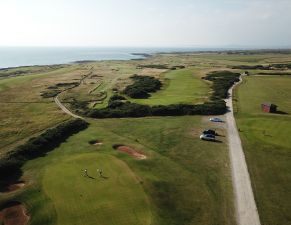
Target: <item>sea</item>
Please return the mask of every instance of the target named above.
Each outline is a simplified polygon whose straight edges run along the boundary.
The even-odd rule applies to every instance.
[[[209,50],[211,49],[193,48],[108,48],[86,47],[0,47],[0,69],[7,68],[23,66],[44,65],[64,64],[71,63],[78,61],[85,61],[116,60],[124,60],[141,59],[146,56],[138,53],[153,54],[160,52],[177,52],[198,51]]]

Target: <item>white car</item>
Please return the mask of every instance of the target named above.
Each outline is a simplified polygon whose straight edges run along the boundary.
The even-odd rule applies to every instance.
[[[219,118],[210,118],[210,121],[213,122],[223,122],[223,120]]]
[[[200,134],[200,139],[203,140],[211,141],[215,141],[216,139],[215,140],[215,135],[209,134],[202,134],[201,136]]]

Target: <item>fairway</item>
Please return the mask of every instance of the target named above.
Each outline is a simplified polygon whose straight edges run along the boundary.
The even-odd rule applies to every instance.
[[[57,224],[68,225],[72,224],[79,225],[87,224],[122,225],[132,224],[139,225],[149,225],[151,222],[151,213],[146,195],[136,177],[126,164],[114,157],[107,155],[90,153],[88,154],[81,154],[77,156],[69,157],[61,162],[50,166],[46,168],[43,180],[43,187],[48,196],[54,203],[57,214]],[[104,172],[104,178],[100,178],[96,168],[101,168]],[[84,168],[88,169],[89,178],[83,176],[83,172]]]
[[[165,81],[161,90],[151,94],[151,96],[147,99],[131,99],[131,101],[142,104],[153,105],[165,105],[183,103],[187,103],[191,104],[204,102],[207,98],[209,91],[210,93],[210,88],[208,84],[203,80],[199,76],[195,75],[195,70],[187,69],[181,70],[176,70],[168,72],[164,75]]]
[[[263,113],[260,108],[261,102],[271,102],[279,106],[278,110],[287,113],[291,113],[291,107],[290,103],[291,95],[290,89],[291,85],[291,77],[267,76],[269,77],[245,77],[244,81],[236,91],[236,96],[238,100],[237,105],[238,111],[236,116],[238,125],[246,156],[258,209],[260,214],[261,223],[271,225],[277,225],[279,220],[281,224],[290,224],[291,206],[291,175],[290,177],[291,165],[290,159],[291,153],[291,141],[290,137],[291,129],[291,118],[289,114],[273,114]]]

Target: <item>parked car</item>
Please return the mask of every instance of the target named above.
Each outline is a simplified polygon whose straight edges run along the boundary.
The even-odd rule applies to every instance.
[[[223,122],[223,120],[219,118],[210,118],[210,121],[215,122]]]
[[[203,140],[211,141],[215,141],[215,135],[209,134],[202,134],[201,136],[200,134],[200,139]]]
[[[210,130],[205,130],[201,133],[204,134],[208,134],[215,135],[216,137],[217,133],[213,130],[209,129]]]

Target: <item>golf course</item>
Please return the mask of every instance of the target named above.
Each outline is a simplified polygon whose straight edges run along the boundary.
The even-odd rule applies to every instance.
[[[246,160],[256,203],[262,225],[291,224],[290,160],[291,104],[291,83],[290,68],[263,69],[257,65],[276,67],[278,63],[290,65],[291,55],[271,52],[251,52],[247,54],[222,52],[204,53],[161,53],[139,60],[113,60],[76,63],[53,66],[37,66],[0,70],[0,140],[0,170],[12,176],[1,173],[0,212],[0,224],[28,225],[85,225],[237,225],[236,202],[229,151],[227,124],[225,120],[227,91],[243,73],[242,82],[235,87],[233,97],[234,113]],[[261,103],[269,102],[278,105],[277,113],[262,112]],[[216,131],[215,141],[204,141],[199,138],[204,130]],[[56,97],[62,106],[83,120],[76,120],[55,103]],[[210,122],[211,117],[220,117],[222,122]],[[24,72],[17,76],[19,70]]]
[[[271,75],[266,77],[262,76],[246,77],[236,92],[237,104],[237,121],[245,152],[247,158],[248,166],[252,178],[253,186],[258,208],[261,218],[263,224],[277,224],[278,220],[282,224],[290,224],[290,219],[291,200],[290,185],[291,179],[290,174],[291,164],[289,159],[291,151],[291,141],[289,135],[291,131],[291,103],[290,99],[291,95],[290,89],[291,81],[290,76]],[[261,111],[261,104],[268,101],[278,106],[278,114],[267,114]]]

